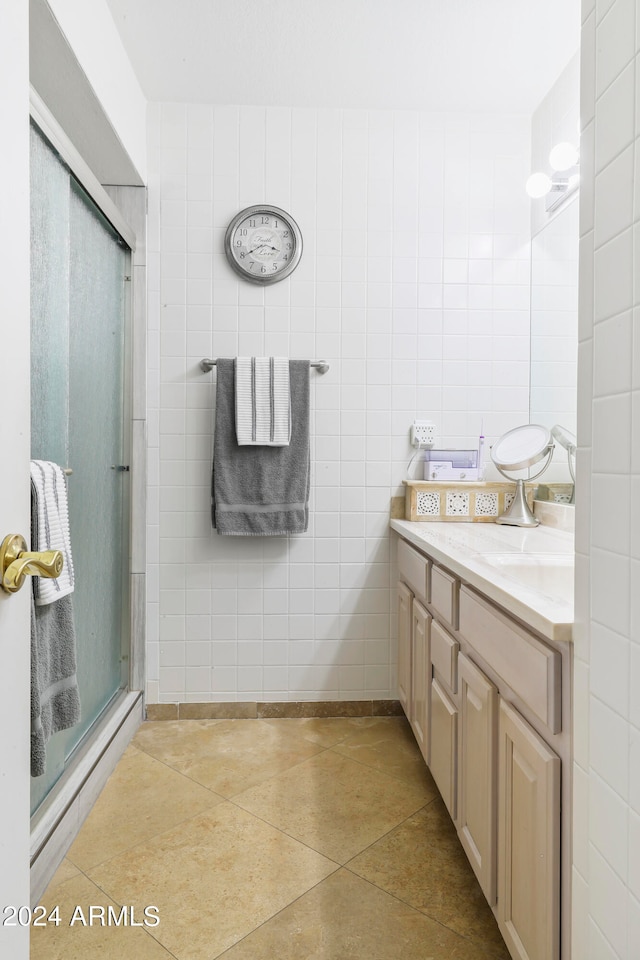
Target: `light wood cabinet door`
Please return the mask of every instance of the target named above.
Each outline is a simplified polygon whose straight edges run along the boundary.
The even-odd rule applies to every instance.
[[[510,705],[500,700],[499,735],[498,921],[501,932],[513,957],[519,960],[559,960],[560,850],[560,759]]]
[[[470,659],[460,653],[458,660],[458,671],[460,695],[458,765],[458,797],[457,824],[460,840],[489,904],[496,903],[496,799],[497,758],[496,751],[498,690]]]
[[[412,607],[413,595],[410,589],[402,582],[398,582],[398,696],[406,716],[410,719],[411,703],[411,653]]]
[[[411,704],[410,719],[413,731],[425,761],[429,764],[430,760],[429,749],[430,745],[429,728],[430,705],[431,669],[429,650],[431,616],[420,602],[413,598],[412,646],[412,665]]]
[[[430,770],[452,819],[456,819],[456,782],[457,760],[457,722],[458,714],[456,708],[436,679],[433,678],[431,688]]]

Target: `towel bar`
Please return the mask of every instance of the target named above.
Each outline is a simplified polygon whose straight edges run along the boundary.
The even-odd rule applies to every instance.
[[[330,367],[329,363],[323,360],[310,361],[310,367],[317,369],[320,374],[326,373]],[[217,363],[217,359],[211,359],[205,358],[201,360],[200,367],[205,372],[210,372]]]

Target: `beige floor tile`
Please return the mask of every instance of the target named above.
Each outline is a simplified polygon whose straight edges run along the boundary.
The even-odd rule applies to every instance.
[[[273,725],[281,725],[283,730],[287,730],[325,748],[329,748],[341,742],[351,735],[374,725],[377,719],[372,717],[360,718],[322,718],[312,717],[310,718],[278,719],[266,719],[265,723]]]
[[[65,858],[57,869],[47,888],[47,892],[49,893],[59,885],[74,877],[78,876],[81,872],[78,867],[69,860]]]
[[[108,859],[135,845],[169,829],[177,824],[222,802],[222,798],[130,745],[121,759],[68,852],[68,858],[82,870]]]
[[[372,724],[353,733],[333,748],[337,752],[351,759],[368,765],[388,774],[413,783],[422,784],[431,779],[409,724],[405,718],[376,718]],[[435,793],[435,784],[432,784]]]
[[[89,871],[91,878],[119,902],[135,904],[137,908],[150,903],[159,905],[161,923],[153,935],[180,960],[211,960],[337,869],[335,864],[232,804],[227,802]]]
[[[43,927],[32,927],[30,933],[30,960],[172,960],[171,956],[150,934],[144,926],[125,926],[120,913],[121,904],[116,904],[82,873],[74,877],[50,886],[41,899],[41,903],[51,911],[58,905],[60,924],[56,927],[52,922]],[[134,910],[133,919],[136,923],[145,923],[144,913]],[[113,907],[112,922],[109,926],[109,906]],[[83,924],[77,908],[81,909],[86,925]],[[101,906],[104,910],[103,918],[97,911]],[[132,915],[128,910],[126,919],[131,920]],[[122,920],[117,927],[114,920]],[[88,907],[94,907],[92,915]],[[71,926],[75,914],[76,919]]]
[[[225,797],[229,798],[295,765],[319,752],[322,748],[297,735],[293,729],[279,725],[288,721],[276,721],[275,725],[256,719],[249,720],[197,721],[181,721],[143,726],[136,737],[136,745],[192,779]],[[159,730],[158,727],[171,727],[171,730]],[[151,726],[155,729],[144,729]]]
[[[438,798],[350,862],[349,869],[478,945],[492,945],[494,960],[510,960],[497,926],[496,922],[458,840],[456,832],[442,800]]]
[[[495,953],[485,951],[358,877],[343,869],[334,874],[224,954],[224,960],[343,960],[494,960]]]
[[[406,783],[331,751],[325,751],[290,770],[235,797],[234,802],[306,844],[340,863],[347,861],[419,809],[434,797],[435,790],[426,778],[422,784]]]

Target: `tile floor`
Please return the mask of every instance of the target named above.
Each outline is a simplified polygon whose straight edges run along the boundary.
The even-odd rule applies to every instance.
[[[32,929],[31,960],[312,960],[509,960],[508,953],[404,717],[348,719],[198,720],[147,722],[138,731],[41,900],[49,910],[58,904],[60,923]],[[154,913],[143,914],[148,906],[157,906],[160,922],[153,927]]]

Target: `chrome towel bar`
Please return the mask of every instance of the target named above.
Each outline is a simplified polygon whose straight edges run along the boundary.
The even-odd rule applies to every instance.
[[[310,362],[310,367],[317,369],[320,374],[326,373],[330,367],[329,363],[323,360],[314,360]],[[200,365],[201,369],[205,372],[210,372],[217,363],[217,359],[211,359],[205,358],[201,360]]]

